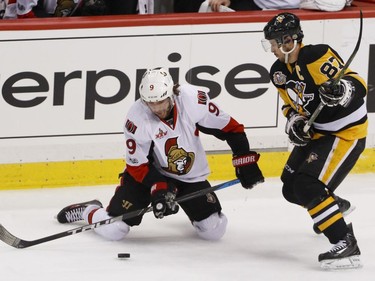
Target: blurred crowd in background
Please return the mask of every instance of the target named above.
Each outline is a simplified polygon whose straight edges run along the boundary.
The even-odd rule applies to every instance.
[[[352,0],[0,0],[0,19],[17,19],[55,17],[88,16],[103,15],[149,14],[176,13],[211,12],[229,12],[255,10],[267,10],[272,9],[276,10],[285,9],[308,9],[328,11],[339,11],[352,4]]]

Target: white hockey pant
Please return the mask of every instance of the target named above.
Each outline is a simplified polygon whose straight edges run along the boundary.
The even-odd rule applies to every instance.
[[[214,213],[207,218],[203,220],[199,221],[194,221],[193,224],[194,227],[197,232],[198,236],[206,240],[217,240],[221,239],[224,235],[226,230],[227,222],[227,218],[223,213],[217,214],[219,213]]]
[[[109,240],[113,240],[115,241],[123,239],[129,232],[130,228],[125,222],[121,221],[117,221],[110,224],[101,226],[99,228],[95,228],[94,231],[101,236]],[[103,220],[112,218],[108,214],[104,208],[95,209],[99,206],[92,205],[87,207],[83,212],[82,216],[87,223],[94,223]],[[88,218],[92,211],[92,221],[90,222]]]

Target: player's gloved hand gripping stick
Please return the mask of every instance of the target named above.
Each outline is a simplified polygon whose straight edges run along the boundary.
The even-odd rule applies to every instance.
[[[313,123],[323,109],[325,105],[331,106],[338,105],[341,100],[343,103],[345,98],[345,93],[341,93],[342,97],[339,97],[340,94],[335,96],[335,91],[337,92],[338,87],[340,87],[341,80],[349,66],[350,65],[359,49],[362,36],[363,22],[363,15],[360,9],[360,25],[359,36],[355,48],[353,52],[344,66],[336,77],[322,84],[320,90],[319,88],[319,93],[322,99],[322,100],[316,109],[313,113],[303,129],[304,132],[307,133],[311,127]],[[340,101],[335,104],[334,105],[336,99]],[[333,103],[330,105],[330,101]],[[349,91],[349,87],[347,90]]]

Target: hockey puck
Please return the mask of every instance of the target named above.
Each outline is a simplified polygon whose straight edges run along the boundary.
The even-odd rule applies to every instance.
[[[118,258],[130,258],[130,253],[118,253]]]

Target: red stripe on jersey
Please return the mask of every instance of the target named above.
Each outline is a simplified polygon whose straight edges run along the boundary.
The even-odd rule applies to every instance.
[[[168,186],[169,185],[165,182],[158,182],[154,184],[151,188],[151,195],[152,195],[156,192],[160,190],[167,190]]]
[[[244,131],[244,127],[243,125],[238,123],[236,120],[231,117],[229,122],[222,130],[222,131],[227,132],[243,133]]]
[[[148,163],[137,166],[132,166],[127,164],[127,165],[126,169],[131,176],[138,182],[142,183],[149,171]]]
[[[198,94],[197,96],[198,100],[198,104],[201,104],[206,105],[207,103],[207,96],[205,92],[198,90]]]

